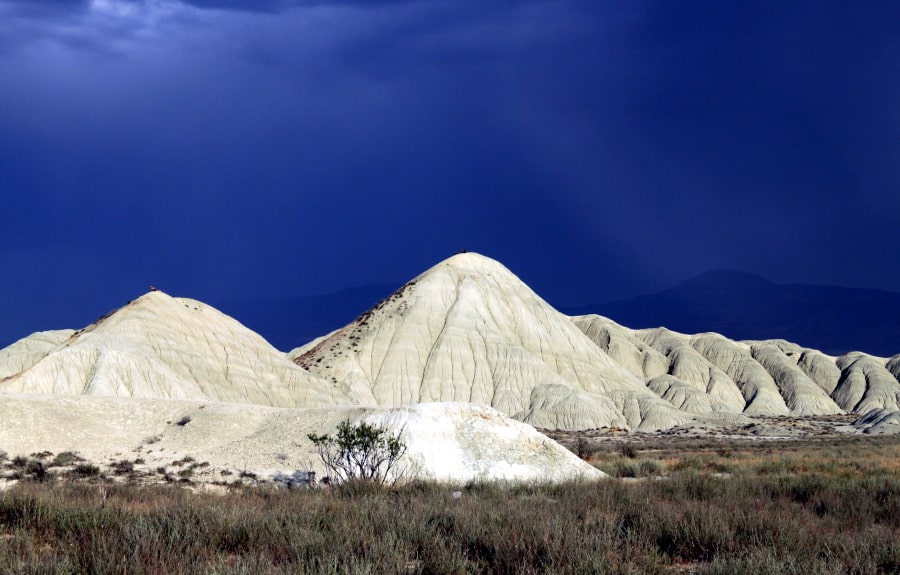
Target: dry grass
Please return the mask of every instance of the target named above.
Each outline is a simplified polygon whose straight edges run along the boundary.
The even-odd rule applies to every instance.
[[[837,474],[847,477],[858,477],[878,472],[900,473],[900,438],[893,436],[874,436],[833,434],[826,436],[812,436],[794,439],[784,438],[767,439],[706,436],[696,437],[670,437],[663,435],[592,437],[587,433],[587,438],[571,432],[549,432],[550,435],[602,470],[616,477],[666,476],[679,471],[757,475],[776,472]]]
[[[258,574],[307,573],[485,574],[668,573],[736,574],[741,573],[838,573],[871,574],[900,572],[900,478],[897,473],[900,440],[865,440],[859,442],[752,447],[724,444],[675,452],[653,446],[597,453],[597,464],[653,462],[660,480],[516,487],[476,484],[463,488],[456,498],[450,485],[418,484],[396,489],[306,490],[236,489],[223,496],[195,494],[177,485],[161,487],[107,484],[100,478],[23,482],[0,496],[0,573]],[[727,464],[730,476],[714,473]]]

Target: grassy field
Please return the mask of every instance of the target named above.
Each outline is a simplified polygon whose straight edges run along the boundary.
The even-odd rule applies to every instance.
[[[626,442],[590,454],[595,465],[622,478],[590,484],[506,487],[476,484],[461,488],[429,484],[412,485],[392,490],[356,489],[283,490],[243,487],[222,495],[192,493],[184,483],[161,486],[113,484],[101,476],[22,482],[0,495],[0,573],[45,574],[83,573],[222,574],[340,573],[402,574],[655,573],[763,574],[900,573],[900,439],[856,438],[756,445],[723,441],[674,446],[669,441],[643,443],[639,449]]]

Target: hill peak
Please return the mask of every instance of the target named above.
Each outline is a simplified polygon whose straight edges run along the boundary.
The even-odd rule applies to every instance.
[[[409,282],[346,327],[292,353],[296,363],[316,376],[333,379],[356,403],[394,407],[426,402],[464,401],[493,407],[509,415],[546,426],[636,427],[659,412],[673,409],[647,390],[638,378],[617,364],[566,317],[551,307],[506,267],[495,260],[475,253],[462,253],[446,259]],[[626,402],[633,398],[646,403],[638,410],[619,408],[612,398]],[[583,418],[585,401],[598,408]]]
[[[445,268],[450,268],[464,272],[473,273],[486,273],[500,271],[505,273],[512,274],[505,266],[498,261],[486,256],[473,252],[458,253],[444,260],[423,274],[427,275],[430,271]]]

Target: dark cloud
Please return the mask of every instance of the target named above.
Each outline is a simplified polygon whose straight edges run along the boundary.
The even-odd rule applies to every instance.
[[[211,300],[320,293],[360,284],[401,282],[463,247],[498,258],[550,300],[561,305],[623,297],[664,287],[711,268],[744,269],[777,281],[834,283],[900,290],[900,273],[884,254],[900,253],[898,189],[898,43],[887,3],[847,9],[841,3],[727,3],[421,2],[103,3],[41,3],[44,17],[21,13],[26,3],[0,3],[0,9],[16,14],[0,32],[0,194],[0,316],[27,331],[27,308],[47,311],[38,328],[81,325],[66,309],[90,310],[87,321],[154,284],[173,293]]]

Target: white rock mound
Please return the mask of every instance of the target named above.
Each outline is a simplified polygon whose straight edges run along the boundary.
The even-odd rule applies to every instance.
[[[381,426],[401,435],[409,450],[400,466],[419,477],[455,483],[482,481],[548,482],[552,483],[583,479],[599,479],[605,475],[529,425],[514,420],[492,408],[462,403],[427,403],[414,406],[373,411],[355,419]]]
[[[751,356],[766,370],[776,383],[787,405],[791,410],[792,415],[826,415],[843,413],[842,409],[837,405],[820,385],[815,382],[798,366],[797,362],[786,355],[778,345],[766,342],[759,342],[751,345]]]
[[[0,350],[0,382],[29,368],[42,359],[73,335],[76,331],[70,330],[61,330],[38,332],[20,340],[7,347]]]
[[[297,363],[315,375],[340,383],[344,392],[358,403],[394,407],[427,402],[459,401],[494,407],[507,415],[527,417],[554,426],[609,424],[621,421],[632,429],[644,423],[612,408],[610,393],[634,395],[646,404],[641,413],[654,416],[656,410],[670,414],[672,408],[647,389],[642,379],[614,361],[587,337],[568,318],[551,307],[501,264],[478,254],[468,253],[454,256],[425,272],[349,325],[312,345],[291,353]],[[590,401],[595,413],[585,419],[585,411],[572,401],[573,391]]]
[[[233,481],[242,472],[269,479],[290,478],[299,472],[314,471],[321,477],[326,473],[306,435],[333,433],[339,421],[365,421],[387,427],[390,433],[399,433],[410,449],[401,466],[408,471],[403,480],[430,479],[458,483],[485,480],[552,482],[600,478],[604,475],[528,425],[513,420],[489,408],[463,404],[429,404],[397,409],[342,407],[307,409],[276,408],[251,404],[87,396],[47,396],[0,394],[0,417],[10,425],[0,426],[0,444],[11,456],[48,450],[55,454],[72,451],[97,464],[108,465],[117,461],[143,459],[146,471],[166,468],[174,474],[182,469],[172,463],[188,456],[200,465],[193,481]]]
[[[712,398],[703,391],[671,375],[660,375],[648,381],[648,387],[664,399],[679,409],[691,413],[701,414],[712,413],[714,409]]]
[[[900,353],[887,360],[885,364],[885,368],[892,374],[894,378],[900,381]]]
[[[348,399],[333,385],[302,370],[262,338],[233,319],[198,301],[172,297],[155,290],[135,300],[94,324],[63,339],[63,331],[17,346],[32,353],[8,353],[4,365],[25,368],[0,382],[0,392],[60,395],[89,395],[121,397],[199,400],[248,403],[282,407],[311,407],[349,403]],[[9,356],[23,358],[14,365]]]
[[[885,361],[857,352],[853,352],[837,358],[836,364],[841,370],[841,377],[832,395],[836,402],[850,412],[865,414],[870,411],[884,409],[896,411],[900,410],[900,383],[886,367]]]
[[[788,353],[788,357],[796,357],[798,367],[830,396],[833,392],[839,381],[841,376],[841,371],[837,366],[834,358],[825,355],[817,350],[804,349],[799,352],[800,355]]]
[[[695,415],[695,421],[712,421],[735,413],[750,416],[810,416],[846,413],[873,414],[859,419],[856,425],[861,429],[877,429],[879,433],[894,433],[896,428],[893,423],[900,412],[900,355],[888,359],[878,358],[855,352],[837,358],[782,340],[736,342],[714,333],[691,335],[680,334],[663,328],[632,330],[599,315],[572,317],[573,322],[601,348],[633,374],[644,379],[648,388],[680,411]]]
[[[702,334],[691,338],[690,344],[705,358],[728,375],[740,391],[746,403],[742,413],[749,416],[783,416],[791,413],[776,383],[763,366],[753,359],[749,345],[731,341],[717,334]]]
[[[635,375],[642,379],[650,379],[669,373],[669,360],[665,355],[642,340],[631,330],[607,318],[595,315],[573,317],[572,321],[596,344],[614,360]]]

